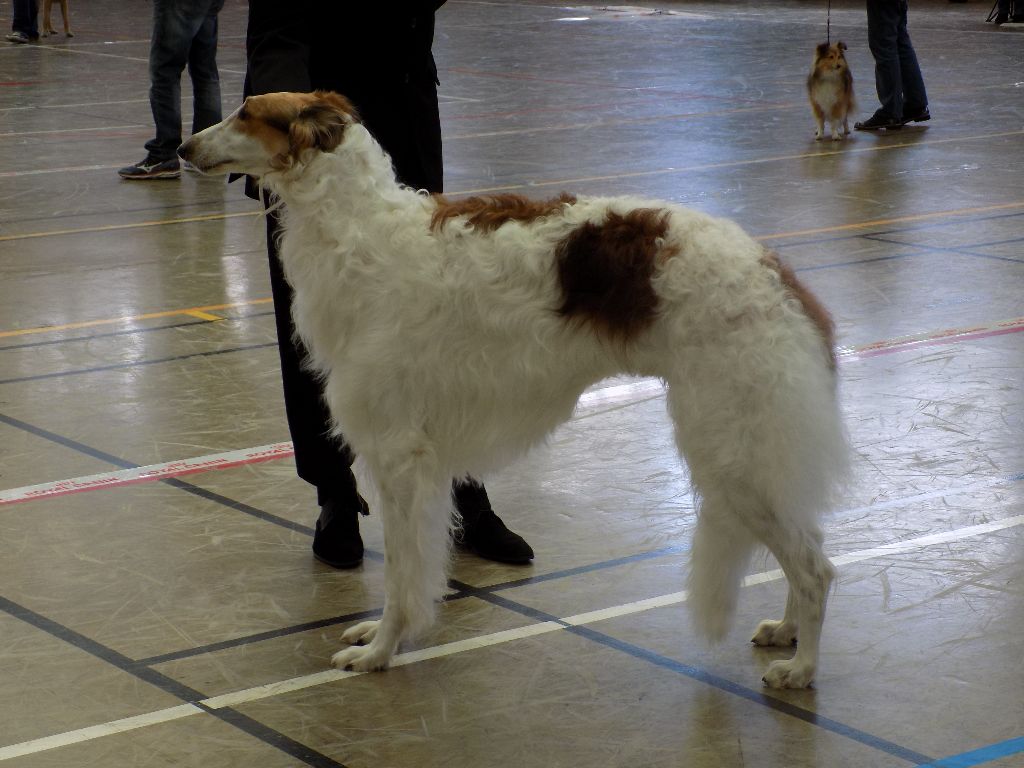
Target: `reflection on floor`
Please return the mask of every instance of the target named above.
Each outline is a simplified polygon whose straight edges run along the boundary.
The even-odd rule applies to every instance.
[[[0,761],[15,766],[323,766],[431,768],[914,766],[961,754],[955,765],[1024,766],[1024,450],[1024,309],[1024,217],[1020,35],[984,22],[987,4],[913,3],[910,24],[931,97],[931,123],[817,143],[802,88],[813,45],[825,36],[826,9],[791,0],[753,4],[665,3],[643,8],[452,0],[438,13],[437,39],[448,192],[646,194],[735,219],[788,260],[834,312],[840,331],[843,403],[857,455],[856,477],[825,529],[841,575],[831,600],[817,685],[809,691],[768,692],[759,677],[779,651],[755,650],[747,641],[756,621],[780,613],[786,588],[767,555],[753,563],[733,633],[713,649],[697,641],[680,592],[694,517],[686,472],[677,462],[657,382],[616,380],[587,395],[575,418],[535,453],[487,481],[500,514],[537,550],[535,565],[516,569],[458,554],[438,625],[384,674],[351,676],[327,667],[343,627],[382,608],[382,536],[376,515],[362,525],[370,555],[357,572],[332,572],[309,555],[315,496],[294,474],[282,404],[262,226],[257,209],[233,185],[189,174],[174,182],[122,183],[114,171],[139,157],[152,129],[147,97],[148,5],[96,0],[71,5],[76,38],[0,48],[0,744]],[[832,2],[830,34],[847,42],[863,119],[876,105],[862,2]],[[230,0],[221,16],[220,64],[226,106],[239,102],[244,70],[245,2]]]

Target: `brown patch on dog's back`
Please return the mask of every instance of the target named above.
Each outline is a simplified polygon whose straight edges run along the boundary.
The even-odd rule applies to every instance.
[[[556,263],[563,300],[558,312],[564,317],[590,324],[599,332],[616,339],[629,339],[646,329],[656,317],[658,298],[651,283],[656,263],[674,253],[662,243],[668,227],[668,211],[655,209],[636,209],[624,214],[612,213],[602,222],[585,222],[567,235],[556,247]]]
[[[466,216],[468,225],[474,230],[490,232],[510,221],[526,223],[557,212],[577,202],[575,196],[562,192],[559,196],[546,200],[538,201],[514,194],[473,197],[451,202],[440,195],[435,196],[437,208],[433,214],[430,226],[433,231],[437,231],[449,221],[460,216]]]
[[[767,250],[761,258],[761,263],[778,274],[783,285],[789,294],[798,300],[802,307],[804,313],[815,325],[822,339],[829,357],[830,367],[835,371],[836,365],[835,344],[835,328],[834,323],[829,313],[813,293],[798,280],[793,270],[781,260],[777,254]]]

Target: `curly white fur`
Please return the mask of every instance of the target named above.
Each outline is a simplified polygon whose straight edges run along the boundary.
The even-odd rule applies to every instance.
[[[700,505],[689,583],[689,601],[701,629],[714,640],[726,633],[752,548],[761,542],[777,557],[790,582],[785,618],[759,626],[753,640],[758,645],[799,645],[793,659],[771,663],[764,680],[771,687],[804,687],[812,681],[832,567],[823,553],[818,516],[829,504],[845,467],[847,447],[837,405],[834,371],[818,329],[775,271],[765,266],[763,248],[733,223],[662,202],[629,197],[583,197],[548,215],[479,232],[461,216],[432,229],[435,199],[397,184],[388,158],[360,123],[350,123],[333,151],[306,150],[282,170],[272,170],[266,138],[242,161],[234,116],[192,138],[181,152],[202,167],[256,173],[285,201],[285,230],[280,250],[287,277],[295,289],[294,322],[320,376],[336,428],[365,460],[379,489],[386,548],[386,604],[382,620],[350,629],[344,640],[369,644],[336,653],[333,664],[362,671],[386,667],[401,640],[429,626],[444,588],[452,511],[448,491],[451,476],[484,475],[535,445],[571,416],[583,389],[608,376],[625,373],[662,378],[678,446],[692,474]],[[667,226],[651,282],[659,304],[650,326],[627,339],[612,339],[555,311],[563,301],[554,258],[557,244],[582,225],[641,208],[667,210]]]

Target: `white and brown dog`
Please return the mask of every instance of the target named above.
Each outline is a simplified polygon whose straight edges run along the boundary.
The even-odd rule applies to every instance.
[[[833,569],[823,552],[818,515],[830,502],[846,463],[847,449],[837,403],[831,320],[785,266],[733,223],[670,204],[635,198],[560,197],[540,203],[512,195],[449,201],[398,185],[389,159],[342,96],[317,93],[255,95],[223,122],[194,135],[178,152],[203,172],[240,172],[258,177],[285,203],[281,259],[295,295],[292,317],[320,375],[335,426],[364,459],[378,488],[386,545],[386,603],[382,620],[359,624],[342,635],[353,646],[334,655],[335,666],[362,671],[387,667],[400,641],[429,626],[445,589],[453,511],[448,494],[450,477],[485,474],[534,446],[570,417],[584,388],[618,373],[662,378],[679,448],[689,467],[700,502],[688,596],[703,632],[715,640],[727,631],[751,552],[760,542],[777,557],[790,583],[784,619],[761,623],[752,640],[762,646],[798,646],[793,659],[772,661],[763,678],[770,687],[804,687],[815,674],[821,628]]]
[[[830,124],[832,141],[840,141],[839,125],[843,128],[842,136],[850,134],[848,118],[855,105],[852,75],[844,54],[848,47],[841,40],[833,44],[821,43],[816,47],[810,72],[807,81],[807,92],[816,123],[816,140],[821,140],[824,136],[824,124],[827,119]]]

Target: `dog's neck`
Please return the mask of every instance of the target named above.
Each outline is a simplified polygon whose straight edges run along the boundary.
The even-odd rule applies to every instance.
[[[316,152],[309,158],[293,167],[267,177],[267,186],[278,194],[288,208],[289,225],[293,227],[328,222],[334,232],[347,219],[364,227],[374,220],[380,219],[382,213],[421,207],[424,199],[422,195],[397,183],[390,158],[362,125],[356,124],[349,127],[341,144],[333,152]]]

